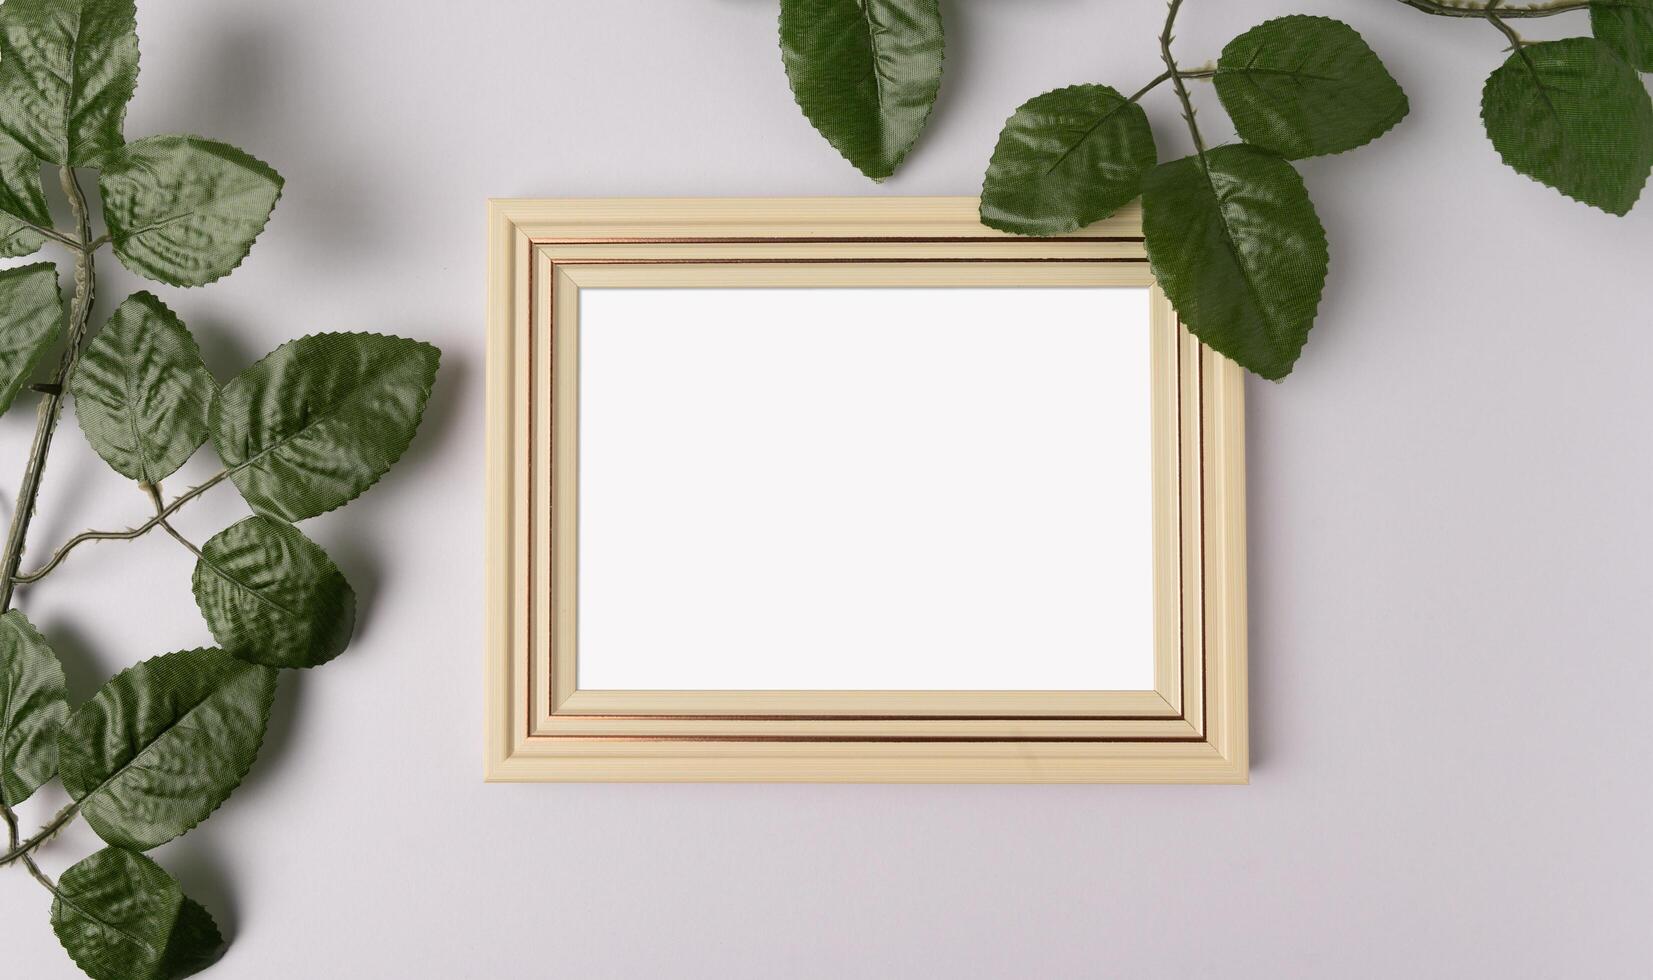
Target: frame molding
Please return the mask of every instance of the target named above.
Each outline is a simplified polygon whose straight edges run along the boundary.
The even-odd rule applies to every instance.
[[[1153,285],[1134,207],[1062,239],[1018,239],[980,225],[974,198],[491,200],[487,385],[487,520],[486,773],[489,780],[710,780],[1094,782],[1245,782],[1248,775],[1245,660],[1244,421],[1241,371],[1182,331],[1163,295],[1153,287],[1156,653],[1156,690],[1123,692],[928,692],[580,691],[575,688],[573,549],[554,542],[572,539],[575,502],[570,478],[577,448],[578,291],[582,286],[903,285]]]

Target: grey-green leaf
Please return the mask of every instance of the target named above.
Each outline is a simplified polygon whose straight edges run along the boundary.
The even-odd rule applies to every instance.
[[[57,736],[68,713],[64,676],[57,658],[42,637],[20,610],[12,609],[0,616],[0,804],[14,806],[26,799],[56,772],[58,759]]]
[[[242,659],[272,667],[305,668],[328,662],[348,646],[354,626],[355,594],[342,574],[323,550],[290,524],[256,514],[218,533],[203,546],[193,576],[194,597],[211,632],[225,650]]]
[[[889,177],[907,155],[926,123],[940,88],[944,41],[938,0],[781,0],[779,33],[783,61],[795,99],[809,121],[855,168],[876,181]]]
[[[96,452],[123,476],[154,484],[175,472],[207,439],[208,411],[218,388],[187,328],[161,300],[148,292],[135,293],[122,303],[85,349],[70,385],[80,426]]]
[[[1489,138],[1508,166],[1577,200],[1616,215],[1626,214],[1635,204],[1653,166],[1653,103],[1638,74],[1605,44],[1591,37],[1528,44],[1515,51],[1488,79],[1483,90],[1482,115]]]
[[[1147,178],[1143,196],[1145,241],[1153,272],[1185,325],[1208,346],[1264,378],[1279,379],[1289,373],[1308,337],[1327,274],[1329,260],[1326,237],[1302,181],[1289,162],[1276,155],[1243,143],[1208,150],[1204,165],[1197,155],[1161,165]]]
[[[46,239],[36,228],[50,227],[52,223],[40,178],[41,163],[10,135],[0,132],[0,257],[13,257],[31,254],[40,248]]]
[[[0,126],[39,160],[61,165],[90,166],[121,145],[125,107],[134,93],[139,65],[134,0],[7,0],[0,8]]]
[[[107,843],[131,850],[146,850],[179,836],[217,810],[248,772],[261,745],[278,677],[271,668],[249,664],[217,649],[198,649],[166,654],[137,664],[112,678],[92,699],[72,713],[59,741],[61,780],[91,826]]]
[[[160,136],[134,141],[112,156],[100,175],[99,185],[115,253],[125,266],[141,276],[177,286],[199,286],[225,276],[240,264],[265,226],[282,189],[283,180],[272,168],[233,146],[190,136]]]
[[[117,848],[104,848],[69,868],[59,880],[51,910],[52,927],[62,945],[79,968],[94,980],[176,980],[200,972],[219,958],[226,943],[206,910],[183,894],[178,882],[146,856]]]
[[[1156,164],[1157,153],[1151,128],[1142,107],[1105,85],[1076,85],[1041,94],[1021,105],[1003,127],[984,179],[980,209],[982,223],[998,229],[1026,235],[1054,235],[1072,231],[1108,216],[1139,196],[1144,175]]]
[[[352,333],[312,335],[284,344],[225,385],[211,412],[211,438],[238,489],[254,510],[292,522],[313,516],[346,504],[374,484],[406,450],[418,427],[438,366],[439,351],[432,345],[392,336]]]
[[[1653,0],[1594,0],[1590,6],[1592,33],[1634,68],[1643,72],[1653,72]]]
[[[0,271],[0,414],[6,411],[29,380],[30,374],[41,357],[61,334],[63,314],[55,265],[49,263],[37,263]]]
[[[1292,159],[1346,151],[1370,142],[1397,124],[1410,110],[1406,95],[1359,33],[1339,20],[1295,14],[1268,21],[1234,38],[1222,51],[1213,81],[1218,95],[1242,140]]]

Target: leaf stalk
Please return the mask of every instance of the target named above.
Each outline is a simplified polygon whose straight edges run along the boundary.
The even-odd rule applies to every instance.
[[[162,529],[181,545],[195,555],[199,559],[205,562],[205,557],[197,546],[192,543],[171,525],[166,519],[168,512],[164,504],[158,485],[143,482],[141,486],[150,497],[155,508],[156,514],[155,520],[159,522]]]

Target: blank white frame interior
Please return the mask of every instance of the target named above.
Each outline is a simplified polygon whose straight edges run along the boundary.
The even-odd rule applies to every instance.
[[[587,288],[579,293],[578,686],[582,689],[693,690],[1148,690],[1154,686],[1148,289],[1142,287],[914,288]]]

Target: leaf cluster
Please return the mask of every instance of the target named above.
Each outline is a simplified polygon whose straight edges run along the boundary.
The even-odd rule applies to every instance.
[[[368,333],[318,333],[280,346],[222,385],[207,368],[190,330],[157,294],[143,290],[122,301],[99,330],[90,328],[94,254],[106,241],[129,271],[169,286],[201,286],[229,274],[246,257],[279,199],[283,181],[272,168],[237,148],[188,134],[125,140],[122,123],[139,74],[134,0],[8,0],[0,8],[0,255],[29,255],[51,241],[68,247],[75,260],[74,296],[66,311],[55,264],[43,261],[0,272],[0,413],[25,392],[48,349],[65,351],[51,380],[32,385],[43,392],[35,444],[0,572],[0,804],[12,835],[1,864],[23,863],[53,890],[51,925],[76,965],[98,980],[184,977],[214,962],[224,943],[212,918],[144,853],[192,829],[222,804],[254,765],[283,668],[309,668],[343,652],[355,627],[355,594],[336,564],[295,523],[344,505],[371,487],[405,452],[419,427],[440,357],[428,343]],[[194,552],[193,596],[218,647],[163,653],[115,675],[85,703],[72,708],[51,643],[10,600],[14,586],[41,580],[83,539],[132,537],[159,527]],[[43,569],[29,576],[18,569],[41,465],[66,394],[85,439],[116,473],[138,483],[157,515],[132,532],[89,532],[69,541]],[[215,484],[228,481],[254,512],[195,547],[167,522],[172,512]],[[51,883],[33,863],[32,850],[80,815],[107,845]],[[39,834],[21,842],[13,809],[55,775],[73,800]],[[224,471],[167,506],[160,485],[209,442]],[[73,233],[53,228],[40,175],[44,164],[57,164],[79,226]],[[75,168],[96,168],[107,234],[94,238]]]
[[[1172,26],[1183,0],[1172,0],[1161,44],[1167,71],[1130,95],[1104,84],[1079,83],[1034,96],[1016,109],[1001,131],[984,176],[980,207],[983,224],[1013,234],[1048,236],[1074,232],[1141,198],[1146,249],[1156,277],[1186,326],[1207,345],[1262,377],[1280,380],[1293,369],[1312,328],[1330,264],[1326,236],[1293,161],[1355,149],[1383,135],[1407,116],[1409,100],[1380,58],[1351,26],[1327,17],[1295,15],[1269,20],[1232,39],[1211,67],[1183,71],[1171,54]],[[1653,71],[1653,0],[1578,0],[1527,7],[1435,0],[1399,0],[1428,14],[1486,20],[1510,40],[1510,54],[1486,81],[1481,110],[1488,138],[1508,166],[1587,204],[1621,216],[1634,205],[1653,166],[1653,104],[1637,72]],[[878,181],[890,175],[914,146],[940,88],[943,45],[942,13],[936,0],[781,0],[780,36],[783,60],[796,100],[812,124],[858,169]],[[1141,98],[1167,81],[1176,89],[1196,153],[1162,162]],[[1207,149],[1184,84],[1191,80],[1210,80],[1241,142]],[[1524,42],[1507,21],[1587,9],[1593,36],[1549,42]]]

